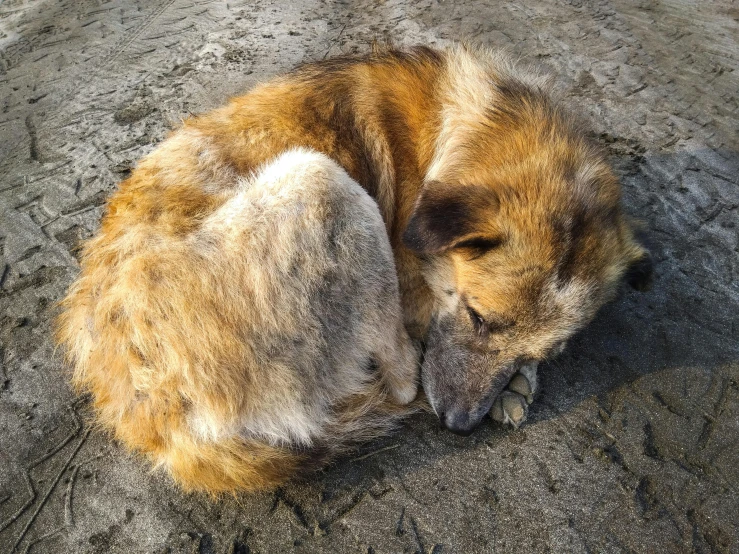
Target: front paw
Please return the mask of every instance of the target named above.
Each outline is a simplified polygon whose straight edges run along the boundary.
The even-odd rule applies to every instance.
[[[389,386],[391,396],[399,405],[406,405],[411,403],[416,398],[418,391],[418,386],[416,381],[414,378],[412,381],[404,383],[397,382],[397,381]]]
[[[505,425],[511,425],[516,429],[527,419],[529,406],[533,401],[534,395],[538,389],[537,376],[537,363],[532,363],[521,367],[511,380],[506,388],[496,399],[490,412],[492,418],[496,421]]]
[[[401,405],[406,405],[412,402],[416,397],[418,393],[418,385],[420,378],[420,368],[419,361],[421,357],[421,346],[420,342],[406,337],[401,343],[398,350],[399,354],[398,358],[389,364],[385,373],[385,378],[390,394],[397,403]]]

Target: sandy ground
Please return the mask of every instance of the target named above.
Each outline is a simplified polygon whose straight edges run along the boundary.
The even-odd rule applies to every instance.
[[[739,552],[739,249],[739,122],[739,8],[735,2],[642,1],[496,2],[474,1],[320,1],[78,0],[9,0],[0,4],[0,513],[0,552],[71,553],[424,552]],[[648,294],[627,291],[574,340],[565,355],[542,370],[543,389],[524,428],[514,433],[488,422],[467,440],[441,431],[433,417],[417,416],[397,435],[373,444],[308,481],[273,493],[217,501],[180,493],[162,473],[154,473],[84,422],[86,399],[74,399],[49,337],[54,305],[78,271],[73,245],[96,230],[104,200],[133,164],[181,120],[300,62],[365,48],[373,38],[441,45],[461,38],[501,47],[552,70],[570,104],[592,122],[597,139],[608,146],[623,182],[628,212],[645,220],[656,263],[656,287]]]

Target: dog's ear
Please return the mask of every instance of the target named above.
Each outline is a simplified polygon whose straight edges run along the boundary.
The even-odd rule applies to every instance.
[[[457,185],[450,185],[437,181],[429,181],[424,186],[403,235],[403,243],[410,249],[421,254],[434,254],[443,252],[452,248],[470,248],[479,254],[501,243],[490,232],[486,232],[488,225],[498,208],[499,202],[497,195],[490,188],[474,185],[463,186]]]
[[[625,280],[631,287],[641,292],[647,291],[651,288],[654,273],[652,256],[646,249],[639,247],[637,253],[632,259],[625,273]]]

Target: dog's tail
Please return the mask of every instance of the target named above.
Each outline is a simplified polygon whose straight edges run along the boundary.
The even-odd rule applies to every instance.
[[[204,442],[194,439],[190,433],[173,435],[165,454],[158,462],[166,467],[174,479],[186,490],[202,491],[212,494],[275,489],[295,477],[304,477],[335,459],[353,450],[356,445],[384,436],[396,428],[403,418],[424,408],[422,399],[404,406],[394,402],[381,382],[371,384],[363,394],[355,395],[335,409],[335,420],[327,426],[325,439],[309,448],[297,450],[236,437],[216,442]]]
[[[156,463],[165,467],[178,484],[186,491],[199,491],[215,495],[240,491],[249,492],[275,489],[296,475],[305,462],[305,455],[293,452],[286,448],[271,446],[257,441],[243,440],[237,437],[211,442],[195,441],[189,433],[173,439],[180,443],[169,447],[161,458],[154,457]]]
[[[331,445],[330,452],[332,457],[342,455],[352,450],[360,443],[365,443],[386,435],[396,429],[404,418],[423,410],[425,405],[423,399],[418,399],[406,405],[400,405],[391,396],[382,382],[378,380],[370,384],[363,393],[351,397],[335,409],[335,420],[326,428],[327,443]]]

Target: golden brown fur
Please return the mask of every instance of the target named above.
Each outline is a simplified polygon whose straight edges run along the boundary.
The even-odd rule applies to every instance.
[[[402,325],[395,268],[379,210],[367,194],[327,157],[305,150],[286,151],[247,179],[236,179],[230,188],[188,204],[187,184],[167,179],[198,175],[188,164],[203,158],[196,152],[183,157],[173,174],[158,163],[180,149],[183,135],[174,135],[142,163],[134,175],[111,200],[100,234],[84,246],[81,275],[64,301],[56,338],[66,345],[77,388],[92,391],[98,420],[128,447],[147,454],[155,464],[162,465],[186,488],[213,492],[270,488],[342,451],[348,444],[386,431],[416,394],[417,355]],[[142,213],[143,201],[160,185],[183,189],[183,195],[159,196],[159,212]]]
[[[450,428],[463,431],[475,424],[522,363],[544,358],[583,325],[613,293],[623,274],[646,256],[621,214],[619,185],[604,160],[548,96],[544,79],[516,68],[503,56],[457,46],[443,53],[422,47],[407,52],[389,51],[307,65],[256,88],[219,109],[191,119],[141,163],[110,200],[100,233],[84,247],[81,276],[69,292],[58,328],[58,341],[66,346],[78,389],[92,391],[100,419],[123,443],[162,464],[187,488],[215,491],[271,488],[317,460],[330,458],[346,446],[349,437],[363,440],[385,431],[389,420],[405,411],[383,391],[400,391],[411,382],[406,331],[390,326],[399,339],[381,338],[399,352],[380,362],[382,377],[327,395],[328,414],[300,449],[257,432],[221,434],[207,430],[247,416],[251,399],[292,389],[289,367],[268,375],[259,368],[265,354],[250,348],[250,337],[304,332],[272,317],[271,305],[243,312],[239,299],[219,289],[220,271],[203,276],[192,241],[216,212],[233,199],[239,181],[255,174],[282,154],[298,147],[320,152],[336,162],[377,201],[395,257],[404,325],[411,337],[429,344],[422,380],[432,406]],[[266,283],[250,281],[249,268],[238,266],[232,279],[255,295]],[[299,310],[300,299],[293,290],[285,308]],[[252,260],[257,264],[280,264],[280,247],[274,258]],[[222,243],[200,246],[227,257]],[[292,286],[287,275],[270,294]],[[195,423],[190,414],[195,403],[203,416]],[[233,371],[249,359],[249,371]],[[446,421],[446,412],[465,421]],[[259,408],[271,414],[269,401]]]

